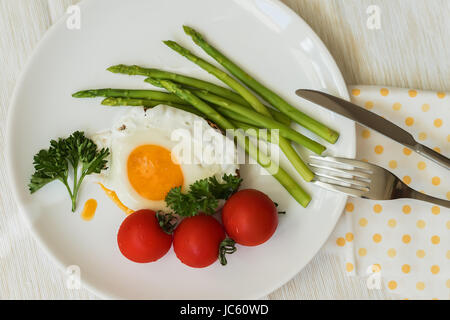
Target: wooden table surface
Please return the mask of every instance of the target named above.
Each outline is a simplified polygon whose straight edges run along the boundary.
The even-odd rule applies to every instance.
[[[365,84],[406,87],[450,92],[450,42],[445,42],[450,32],[450,0],[283,0],[283,2],[300,15],[316,32],[334,56],[347,84]],[[66,7],[79,1],[73,0],[0,0],[0,195],[0,299],[93,299],[98,298],[85,289],[69,290],[66,285],[66,274],[57,268],[38,246],[21,219],[9,189],[4,162],[5,133],[6,119],[10,99],[21,70],[38,42],[49,27],[64,13]],[[323,250],[291,281],[268,296],[269,299],[395,299],[385,290],[368,290],[364,279],[346,276],[339,266],[339,258]],[[370,5],[380,12],[380,28],[369,28],[366,23],[374,13],[366,13]]]

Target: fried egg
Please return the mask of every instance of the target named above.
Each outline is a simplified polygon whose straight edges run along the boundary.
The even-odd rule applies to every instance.
[[[164,200],[168,192],[175,187],[181,187],[183,191],[188,191],[189,185],[198,180],[214,176],[220,181],[224,174],[231,174],[235,175],[239,167],[236,161],[236,149],[232,140],[224,136],[219,130],[211,128],[207,121],[197,115],[165,105],[160,105],[151,109],[131,108],[107,131],[98,133],[92,137],[99,148],[107,147],[112,152],[108,161],[108,169],[95,177],[113,200],[125,211],[130,212],[141,209],[147,209],[168,211]]]

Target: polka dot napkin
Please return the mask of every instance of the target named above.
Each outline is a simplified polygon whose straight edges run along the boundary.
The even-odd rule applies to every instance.
[[[385,288],[401,299],[450,299],[450,209],[415,200],[405,199],[390,201],[375,201],[349,197],[344,213],[325,247],[342,257],[342,266],[349,275],[365,277],[369,289]],[[449,157],[450,153],[450,97],[448,93],[368,86],[350,86],[351,100],[358,105],[386,118],[411,133],[417,141]],[[437,197],[450,200],[450,172],[425,158],[374,131],[357,125],[357,158],[387,168],[412,188]]]

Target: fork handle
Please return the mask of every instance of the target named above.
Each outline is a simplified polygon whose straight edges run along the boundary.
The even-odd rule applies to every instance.
[[[424,194],[413,189],[409,188],[408,192],[409,193],[404,195],[405,197],[419,200],[424,201],[438,205],[443,207],[450,208],[450,201],[437,198]]]

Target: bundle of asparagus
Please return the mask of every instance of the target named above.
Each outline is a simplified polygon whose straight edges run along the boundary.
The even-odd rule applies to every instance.
[[[175,73],[156,69],[151,69],[138,66],[118,65],[108,68],[109,72],[131,75],[140,75],[146,77],[145,81],[157,87],[164,88],[167,92],[152,90],[106,89],[95,89],[80,91],[72,95],[77,98],[92,97],[105,97],[101,104],[111,106],[136,106],[153,107],[159,104],[164,104],[193,113],[206,118],[214,122],[223,129],[244,129],[259,128],[278,129],[280,134],[278,143],[280,148],[297,171],[306,181],[311,181],[315,177],[313,173],[303,161],[290,143],[295,142],[320,155],[326,149],[323,145],[301,134],[290,127],[291,119],[330,143],[335,143],[339,136],[337,132],[308,116],[289,104],[275,93],[257,81],[206,41],[199,33],[190,27],[184,26],[185,33],[192,37],[193,41],[227,70],[242,82],[242,84],[230,75],[194,54],[174,41],[163,41],[167,46],[196,64],[231,88],[229,89],[206,81]],[[267,169],[302,206],[307,206],[311,198],[283,168],[279,167],[276,172],[270,172],[269,168],[273,166],[272,160],[256,148],[241,132],[237,130],[235,135],[236,141],[252,158],[256,159],[261,166]],[[264,105],[244,84],[248,86],[258,94],[274,108]],[[270,135],[265,138],[270,142]]]

